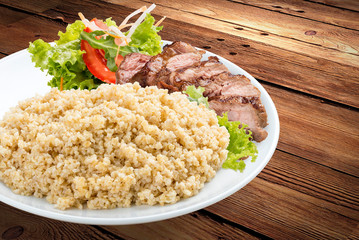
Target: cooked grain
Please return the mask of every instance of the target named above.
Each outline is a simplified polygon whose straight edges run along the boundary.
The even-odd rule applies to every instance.
[[[17,194],[45,197],[59,209],[65,209],[73,207],[82,208],[84,204],[91,209],[102,209],[147,204],[170,204],[197,194],[207,181],[213,178],[226,158],[229,135],[225,128],[219,127],[215,112],[188,101],[185,95],[178,93],[168,94],[166,90],[161,90],[154,87],[141,88],[137,83],[122,85],[102,85],[95,91],[80,90],[60,91],[53,89],[44,96],[37,96],[22,102],[5,115],[0,124],[0,179]]]

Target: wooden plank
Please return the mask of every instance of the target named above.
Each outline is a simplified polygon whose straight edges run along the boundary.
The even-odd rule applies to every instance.
[[[200,239],[214,240],[221,239],[262,239],[266,236],[253,232],[254,236],[240,229],[240,225],[233,223],[227,223],[227,221],[223,221],[219,222],[204,214],[200,211],[196,212],[179,217],[167,220],[156,222],[136,225],[116,226],[100,226],[108,231],[125,239],[144,239],[148,240],[167,239],[181,239],[185,240]]]
[[[291,39],[292,35],[288,38],[260,30],[229,22],[223,22],[223,21],[189,12],[186,12],[170,7],[158,5],[154,12],[159,14],[161,16],[165,15],[170,18],[208,28],[215,29],[222,32],[241,37],[248,40],[252,40],[284,49],[293,51],[300,54],[305,54],[309,56],[322,58],[353,66],[359,66],[358,56],[354,55],[304,42]],[[153,3],[139,0],[123,1],[119,2],[114,0],[108,0],[106,1],[122,5],[110,5],[99,2],[94,6],[94,3],[81,1],[76,4],[63,2],[53,11],[47,11],[47,14],[54,15],[51,17],[58,19],[63,19],[66,17],[58,11],[67,11],[68,13],[73,15],[79,11],[86,12],[86,16],[95,17],[104,17],[112,16],[117,19],[124,14],[116,10],[123,5],[132,8],[136,8]],[[87,13],[86,9],[93,9]],[[96,11],[100,9],[103,11]]]
[[[264,84],[263,83],[263,85],[271,96],[275,104],[279,114],[281,127],[280,140],[277,148],[282,150],[310,160],[359,177],[359,162],[356,160],[359,155],[359,135],[358,126],[359,112],[326,103],[319,100]]]
[[[0,202],[0,233],[3,239],[69,239],[77,239],[81,240],[94,239],[104,239],[109,240],[116,239],[120,239],[120,237],[89,225],[84,225],[76,224],[53,220],[37,216],[11,207]]]
[[[0,59],[6,56],[7,56],[7,55],[0,53]]]
[[[167,0],[159,0],[155,2],[159,5],[174,9],[180,9],[181,14],[177,17],[182,17],[182,13],[186,12],[236,24],[253,29],[289,38],[288,42],[292,39],[333,49],[344,52],[351,53],[358,55],[359,47],[359,33],[356,31],[338,28],[330,25],[284,14],[237,3],[232,1],[220,0],[202,0],[198,1],[182,0],[169,3]],[[128,3],[119,3],[133,8],[133,2],[128,0]],[[241,37],[247,37],[243,32],[241,32]],[[309,31],[315,31],[315,34],[309,34]],[[160,9],[154,12],[159,14]],[[174,17],[172,13],[169,17]],[[257,39],[248,38],[252,40]]]
[[[40,13],[46,10],[53,8],[55,8],[60,2],[59,0],[55,0],[37,1],[31,1],[13,0],[9,1],[5,0],[0,0],[0,3],[3,4],[25,11],[37,13]]]
[[[310,57],[247,40],[242,38],[226,34],[184,23],[167,19],[165,22],[165,27],[161,35],[168,40],[181,40],[186,41],[200,47],[211,47],[210,51],[218,54],[232,61],[251,73],[257,78],[332,100],[358,107],[359,105],[359,96],[358,92],[359,86],[359,71],[358,67],[352,67],[340,64],[329,60],[316,57]],[[42,29],[35,28],[28,32],[31,36],[21,42],[22,46],[28,47],[23,43],[37,38],[33,37],[37,35],[50,41],[57,38],[55,32],[65,29],[56,21],[58,28],[50,27],[51,22],[41,18],[33,18],[30,21],[33,27],[39,24],[46,24],[48,29],[45,33],[38,33]],[[61,6],[62,13],[51,10],[44,12],[44,15],[56,19],[61,15],[68,22],[72,22],[78,17],[73,13],[79,11],[72,6]],[[123,16],[128,14],[131,10],[114,5],[110,5],[97,16],[103,18],[113,15],[114,11],[119,15]],[[24,28],[23,22],[6,29],[15,38],[21,33],[21,37],[26,35],[18,29]],[[5,43],[0,45],[0,52],[2,47],[6,49],[9,53],[16,51],[16,42],[9,42],[8,42],[4,35],[2,41]],[[87,9],[95,8],[95,6],[91,5],[82,8]],[[53,37],[46,38],[50,31]],[[84,14],[89,14],[85,10]],[[33,32],[38,32],[34,36]],[[119,21],[118,17],[114,18]],[[191,29],[190,33],[187,29]]]
[[[245,226],[275,239],[306,239],[310,238],[321,239],[344,239],[356,229],[359,220],[358,201],[358,179],[318,165],[314,166],[308,161],[277,151],[264,171],[244,188],[222,201],[205,209],[211,212],[231,221],[239,222]],[[349,196],[340,192],[340,197],[351,198],[356,204],[356,209],[341,205],[345,200],[335,198],[336,191],[340,190],[343,185],[349,192]],[[276,171],[278,166],[281,166],[281,172]],[[271,175],[278,174],[278,177],[274,179]],[[304,174],[308,167],[308,177]]]
[[[207,12],[202,12],[202,15],[188,11],[179,10],[170,6],[157,5],[156,9],[154,11],[156,14],[169,17],[169,18],[203,27],[240,37],[248,41],[251,40],[273,46],[283,49],[292,51],[296,53],[313,57],[326,59],[352,66],[359,66],[358,56],[354,55],[305,42],[292,39],[292,35],[280,36],[275,34],[271,30],[267,31],[260,30],[253,28],[253,27],[220,20],[213,18],[207,17]],[[138,8],[146,4],[150,4],[150,2],[144,1],[129,0],[119,3],[114,0],[106,0],[110,2],[133,8]],[[191,9],[198,9],[191,5],[190,5]],[[223,38],[218,33],[218,38]],[[253,13],[254,16],[257,16],[257,13]],[[312,36],[307,36],[308,38],[312,38]],[[223,13],[225,17],[227,13]],[[304,32],[301,33],[305,36]]]
[[[336,7],[343,8],[356,11],[359,11],[359,2],[355,0],[310,0],[310,2],[314,2],[323,4],[324,5],[332,6]]]
[[[259,177],[264,180],[279,185],[295,190],[302,193],[340,206],[345,208],[344,210],[338,209],[338,214],[342,211],[345,216],[355,219],[359,218],[357,214],[359,210],[359,179],[348,175],[331,168],[326,167],[320,164],[297,157],[281,151],[277,151],[269,163],[261,173]]]
[[[26,13],[3,7],[1,8],[0,9],[0,20],[1,24],[6,25],[10,24],[28,17],[32,15]]]
[[[255,0],[233,0],[236,2],[254,6],[270,10],[271,11],[275,11],[292,15],[309,19],[331,24],[338,26],[359,30],[359,14],[356,12],[344,10],[345,9],[334,8],[330,6],[322,5],[311,2],[307,2],[294,0],[274,0],[276,1],[268,0],[263,0],[259,1]]]
[[[8,33],[0,35],[0,52],[7,54],[11,54],[17,51],[28,48],[29,43],[39,38],[43,39],[44,41],[51,42],[58,38],[57,34],[59,30],[65,31],[66,24],[64,24],[58,21],[46,19],[38,16],[32,16],[12,24],[5,26],[0,23],[0,30]],[[9,41],[10,38],[13,41]]]

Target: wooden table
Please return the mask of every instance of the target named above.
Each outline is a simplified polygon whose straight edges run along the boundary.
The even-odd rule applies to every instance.
[[[359,1],[353,0],[226,0],[178,0],[174,1],[158,0],[153,14],[158,21],[163,15],[167,16],[161,36],[167,40],[182,40],[220,55],[237,64],[257,78],[270,94],[278,110],[281,124],[280,140],[275,154],[264,170],[248,185],[223,201],[196,212],[172,219],[153,223],[127,226],[103,226],[81,225],[52,220],[26,213],[1,203],[0,208],[0,235],[4,239],[63,239],[252,239],[263,238],[286,239],[359,239],[359,110]],[[119,22],[133,10],[152,3],[146,0],[111,0],[105,1],[51,0],[24,1],[20,0],[1,0],[0,11],[0,58],[28,47],[29,42],[39,38],[49,41],[56,40],[59,29],[64,31],[66,24],[75,21],[79,10],[88,17],[106,18],[111,16]]]

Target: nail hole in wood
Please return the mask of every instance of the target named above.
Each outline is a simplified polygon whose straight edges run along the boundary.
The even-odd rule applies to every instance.
[[[242,44],[243,47],[250,47],[250,45],[246,44]]]
[[[235,52],[229,52],[230,55],[237,55],[237,53]]]
[[[216,39],[219,41],[225,41],[225,39],[219,38]]]
[[[266,36],[270,35],[267,33],[260,33],[260,35]]]
[[[207,49],[211,49],[211,47],[209,46],[204,46],[201,48]]]
[[[239,27],[235,27],[236,30],[243,30],[243,28]]]
[[[35,37],[40,37],[41,35],[40,34],[36,34]]]
[[[272,6],[273,8],[277,8],[281,9],[283,7],[279,6]]]
[[[2,239],[14,239],[20,236],[21,236],[24,231],[24,228],[20,226],[15,226],[13,227],[12,227],[3,232],[2,237]]]
[[[308,36],[316,35],[317,32],[313,30],[309,30],[305,32],[305,35],[310,35]]]
[[[306,11],[300,10],[295,11],[299,13],[304,13]]]

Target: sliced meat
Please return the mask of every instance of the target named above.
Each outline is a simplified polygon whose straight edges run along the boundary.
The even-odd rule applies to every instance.
[[[168,71],[164,74],[160,75],[160,82],[164,88],[168,88],[163,86],[165,82],[166,86],[171,86],[170,90],[177,91],[184,91],[188,85],[202,86],[205,87],[211,81],[211,77],[215,76],[221,73],[229,71],[226,66],[219,62],[218,58],[214,57],[210,57],[208,61],[198,62],[198,64],[192,64],[192,66],[183,68],[175,71]]]
[[[208,97],[210,106],[219,116],[228,111],[228,117],[230,121],[239,121],[244,124],[249,125],[247,129],[251,131],[253,139],[259,142],[263,140],[267,137],[267,132],[263,129],[267,124],[267,115],[265,109],[260,100],[260,91],[244,76],[231,74],[226,66],[221,63],[216,57],[211,57],[206,61],[200,61],[204,52],[197,50],[189,44],[182,42],[174,42],[173,44],[165,46],[162,53],[152,57],[135,54],[126,56],[117,73],[118,83],[134,82],[135,81],[139,82],[142,87],[151,86],[155,86],[167,89],[171,92],[178,91],[183,91],[190,85],[201,86],[205,88],[204,96]]]
[[[206,86],[206,90],[203,95],[210,98],[218,96],[233,97],[255,97],[260,98],[260,91],[251,83],[249,79],[242,75],[233,75],[228,72],[216,75],[212,77],[211,81],[208,81]]]
[[[172,75],[176,74],[177,72],[190,67],[195,67],[200,65],[202,56],[201,54],[190,52],[192,53],[185,53],[178,55],[173,56],[173,57],[168,60],[166,66],[162,68],[160,72],[157,75],[157,87],[161,88],[165,88],[170,90],[170,92],[179,91],[180,89],[171,82]]]
[[[166,66],[168,65],[169,69],[176,70],[181,68],[190,66],[199,62],[204,52],[197,50],[189,44],[182,42],[176,42],[165,46],[161,54],[159,54],[151,58],[143,68],[138,73],[134,75],[133,80],[139,82],[141,86],[159,86],[158,81],[159,83],[158,75],[162,70],[166,70]],[[185,60],[181,63],[180,60]]]
[[[139,53],[132,53],[126,55],[120,65],[116,73],[116,84],[122,84],[130,82],[133,83],[133,76],[140,71],[151,58],[151,56],[146,55]]]
[[[228,117],[229,121],[239,121],[244,124],[248,125],[248,129],[252,132],[252,136],[255,141],[260,142],[266,138],[268,134],[263,128],[267,125],[266,120],[267,116],[266,113],[255,108],[250,104],[243,104],[240,99],[234,99],[224,101],[220,100],[213,100],[209,101],[210,108],[216,111],[217,115],[222,115],[226,112],[228,112]]]
[[[239,121],[244,124],[248,125],[248,129],[252,132],[253,139],[258,142],[262,141],[267,137],[267,133],[263,128],[267,126],[267,115],[265,109],[260,100],[260,92],[245,76],[237,75],[233,75],[229,73],[223,73],[213,77],[207,86],[203,96],[208,96],[210,108],[214,109],[218,115],[223,115],[223,113],[228,112],[228,117],[230,121]]]

